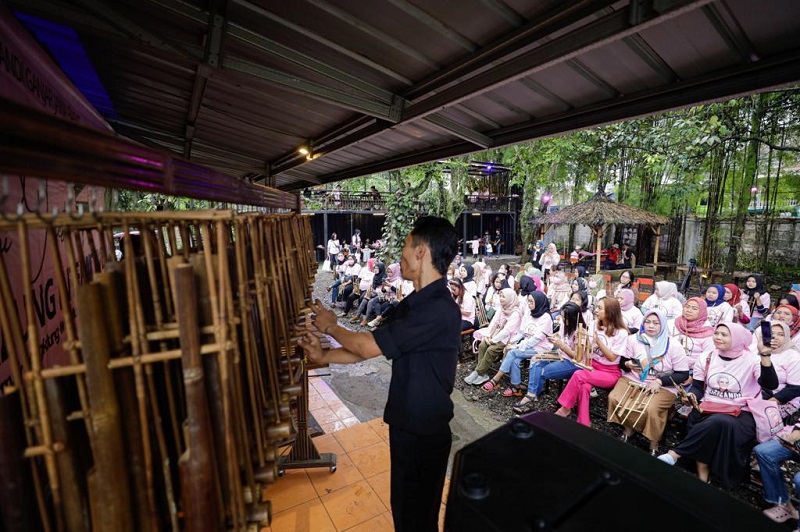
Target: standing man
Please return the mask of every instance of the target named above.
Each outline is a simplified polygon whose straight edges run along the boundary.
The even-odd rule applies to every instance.
[[[358,362],[381,355],[392,361],[392,375],[384,418],[390,429],[391,483],[391,504],[395,529],[399,532],[418,532],[437,531],[441,498],[452,439],[449,423],[453,416],[453,403],[451,399],[460,344],[461,315],[448,289],[445,274],[457,251],[458,235],[453,225],[444,218],[421,217],[405,240],[400,264],[402,277],[413,282],[414,291],[398,304],[394,313],[374,332],[353,332],[339,326],[335,315],[317,300],[310,306],[315,314],[313,324],[318,330],[335,338],[343,347],[323,351],[318,338],[310,330],[301,337],[299,344],[311,361],[345,364]]]
[[[504,243],[502,239],[502,235],[501,234],[500,229],[496,229],[493,243],[494,245],[494,249],[497,255],[501,255],[501,250]]]

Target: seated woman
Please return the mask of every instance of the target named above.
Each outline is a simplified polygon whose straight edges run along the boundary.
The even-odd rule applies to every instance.
[[[583,320],[587,327],[591,328],[594,323],[594,315],[592,310],[589,305],[589,297],[586,292],[580,291],[572,293],[569,301],[579,306]]]
[[[340,316],[346,317],[353,308],[357,308],[360,303],[362,297],[369,291],[375,276],[374,267],[375,259],[370,259],[371,262],[361,269],[356,279],[353,280],[353,289],[349,292],[345,289],[343,296],[346,302],[343,312]]]
[[[535,407],[535,401],[542,392],[546,380],[566,380],[581,368],[570,362],[575,356],[577,330],[579,325],[588,328],[582,317],[579,307],[571,301],[563,306],[559,319],[561,323],[559,335],[551,335],[548,339],[554,347],[558,349],[563,356],[563,360],[549,360],[532,361],[529,370],[529,379],[527,393],[513,408],[514,413],[523,414],[533,411]]]
[[[744,292],[747,296],[746,302],[749,306],[750,314],[750,321],[747,326],[748,330],[755,331],[758,324],[762,319],[768,315],[771,302],[769,293],[764,289],[763,278],[760,274],[752,274],[746,278]]]
[[[771,324],[771,344],[765,347],[759,334],[757,348],[758,352],[770,350],[772,354],[771,359],[778,378],[778,387],[773,391],[763,391],[762,396],[781,405],[781,417],[785,419],[798,410],[800,391],[800,349],[791,340],[789,326],[784,322],[775,320]]]
[[[634,294],[634,301],[638,300],[638,292],[635,288],[633,284],[636,278],[634,274],[631,270],[624,270],[620,275],[618,283],[614,290],[614,298],[618,298],[619,292],[624,289],[632,290]]]
[[[589,405],[590,393],[593,386],[610,389],[614,387],[620,376],[620,369],[618,363],[618,357],[626,352],[628,331],[622,319],[622,314],[618,301],[610,298],[606,298],[598,301],[596,309],[596,327],[594,333],[594,349],[591,362],[594,371],[580,370],[573,374],[558,400],[561,406],[555,413],[566,418],[577,404],[577,422],[590,427]]]
[[[551,274],[548,281],[547,294],[549,301],[551,312],[559,311],[564,304],[569,301],[571,290],[564,272],[558,270],[558,266],[554,265],[551,269]]]
[[[369,304],[378,299],[383,289],[384,282],[386,279],[386,269],[383,263],[373,261],[376,259],[369,259],[375,263],[372,269],[373,275],[372,280],[369,287],[366,291],[362,291],[358,306],[354,316],[349,320],[353,323],[360,322],[360,326],[367,326],[368,322],[368,308]]]
[[[617,294],[616,298],[619,303],[621,310],[622,318],[626,328],[638,330],[643,322],[643,316],[641,311],[635,305],[635,295],[633,291],[628,289],[622,289]]]
[[[780,297],[776,306],[784,305],[793,307],[796,309],[800,310],[800,303],[795,295],[791,293],[788,293],[781,296]]]
[[[657,458],[672,465],[682,458],[696,461],[698,479],[707,483],[712,472],[725,486],[732,486],[740,482],[745,475],[756,436],[755,422],[752,414],[746,410],[746,400],[761,397],[761,389],[774,390],[779,383],[768,350],[758,356],[749,349],[751,333],[740,324],[724,323],[716,326],[714,334],[715,350],[699,358],[694,368],[693,382],[689,392],[698,400],[704,400],[701,406],[705,411],[702,415],[693,409],[687,423],[688,435],[673,449]],[[720,412],[712,414],[711,409],[738,411],[739,415]]]
[[[657,309],[662,310],[670,326],[676,318],[682,314],[683,306],[681,302],[677,297],[677,288],[674,283],[667,281],[659,281],[655,283],[655,289],[654,294],[648,297],[643,304],[641,308],[643,312],[647,310]]]
[[[747,325],[750,321],[750,316],[749,305],[743,305],[741,301],[741,293],[738,287],[734,283],[724,284],[724,299],[732,308],[733,317],[732,319],[734,323],[739,323],[747,327]]]
[[[694,297],[687,300],[683,307],[682,315],[675,319],[670,330],[670,338],[681,346],[688,359],[690,374],[693,369],[696,361],[700,355],[707,353],[714,349],[713,336],[714,329],[707,322],[707,306],[704,298]]]
[[[475,370],[463,380],[468,384],[481,385],[490,380],[489,370],[491,365],[501,356],[506,345],[517,333],[520,327],[522,318],[517,301],[516,293],[511,288],[505,288],[500,293],[500,299],[502,307],[501,311],[496,312],[488,327],[475,331],[474,336],[477,341],[480,337],[480,342],[478,346],[478,360]]]
[[[794,307],[787,305],[781,305],[776,307],[769,319],[773,322],[783,322],[789,326],[789,337],[796,347],[800,347],[800,313]],[[753,334],[750,349],[756,352],[762,343],[762,333],[759,326]]]
[[[495,313],[501,310],[502,306],[500,299],[500,294],[502,289],[502,284],[505,278],[503,274],[497,272],[491,276],[490,285],[487,289],[484,299],[484,304],[488,319],[491,320]]]
[[[525,393],[524,388],[521,384],[521,361],[527,359],[538,353],[552,349],[552,345],[547,338],[553,334],[553,321],[549,311],[549,303],[546,296],[542,292],[536,291],[524,298],[530,310],[523,317],[519,332],[504,349],[505,354],[498,372],[487,382],[483,384],[483,389],[490,392],[495,390],[503,376],[510,373],[510,380],[511,386],[503,391],[503,396],[508,397],[515,396],[520,397]]]
[[[624,425],[622,438],[625,442],[635,432],[641,432],[650,442],[650,453],[655,456],[668,419],[668,415],[678,393],[674,384],[683,382],[689,378],[689,368],[687,356],[679,344],[671,342],[668,333],[668,321],[663,311],[654,309],[645,312],[643,324],[636,335],[632,358],[620,356],[621,377],[608,397],[608,421]],[[628,410],[620,403],[624,398],[634,402],[640,388],[629,389],[629,381],[645,389],[645,393],[653,395],[642,415]]]
[[[467,264],[463,264],[460,268],[459,276],[463,284],[464,289],[467,294],[475,297],[477,294],[477,284],[474,279],[474,274],[475,272],[473,266]]]
[[[733,309],[724,299],[725,291],[723,286],[719,284],[712,284],[706,289],[705,298],[708,308],[708,323],[713,327],[721,323],[733,323]]]
[[[448,283],[453,298],[459,306],[461,313],[461,330],[464,331],[473,329],[476,315],[476,306],[474,297],[467,293],[460,279],[451,279]]]

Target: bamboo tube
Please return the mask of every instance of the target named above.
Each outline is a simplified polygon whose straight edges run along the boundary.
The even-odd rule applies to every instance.
[[[72,445],[70,441],[66,412],[64,408],[64,400],[59,381],[51,379],[45,382],[48,408],[51,414],[53,437],[60,450],[56,455],[56,460],[60,478],[65,486],[69,486],[69,489],[64,489],[62,493],[63,500],[64,522],[67,530],[71,532],[79,532],[87,529],[90,523],[88,507],[86,497],[86,486],[84,477],[79,471]]]
[[[38,342],[38,331],[35,320],[33,300],[33,289],[31,276],[30,247],[27,227],[21,222],[18,226],[18,234],[22,263],[22,281],[25,288],[24,294],[27,325],[27,339],[31,370],[34,375],[33,384],[33,391],[38,409],[38,431],[41,444],[52,450],[52,438],[49,415],[46,406],[46,400],[43,381],[40,376],[41,364]],[[64,527],[62,518],[62,505],[58,472],[52,452],[44,455],[45,466],[52,493],[52,498],[56,522],[56,528],[61,531]]]
[[[133,530],[133,517],[130,506],[131,496],[119,412],[119,406],[111,373],[107,368],[110,352],[109,339],[103,317],[105,313],[102,296],[102,287],[96,283],[81,286],[77,291],[77,309],[79,332],[83,346],[82,354],[87,366],[86,378],[87,390],[92,412],[91,421],[97,444],[93,451],[97,490],[92,501],[92,520],[110,529],[122,531]]]

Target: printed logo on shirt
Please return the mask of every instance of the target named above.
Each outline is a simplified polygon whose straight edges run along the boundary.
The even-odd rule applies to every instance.
[[[742,397],[742,387],[740,382],[731,374],[724,372],[720,372],[711,375],[707,382],[708,386],[705,392],[708,395],[726,399],[736,399]]]

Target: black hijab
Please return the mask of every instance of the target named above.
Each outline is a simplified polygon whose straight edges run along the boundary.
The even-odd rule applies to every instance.
[[[463,279],[462,278],[462,283],[466,284],[467,282],[474,281],[474,269],[472,265],[466,264],[462,264],[461,268],[462,266],[466,271],[468,276]]]
[[[764,294],[763,277],[759,274],[752,274],[747,277],[748,280],[751,277],[755,279],[756,283],[756,287],[754,289],[750,289],[745,285],[743,290],[747,295],[752,297],[755,293]]]
[[[381,286],[384,281],[386,277],[385,265],[379,262],[374,264],[379,270],[373,278],[372,287],[377,288]]]
[[[526,296],[531,294],[536,291],[536,286],[534,281],[531,277],[527,275],[523,275],[520,279],[520,296]]]
[[[550,313],[550,305],[549,300],[543,292],[539,291],[535,291],[529,296],[533,297],[535,304],[534,308],[531,311],[531,316],[534,318],[538,318],[542,316],[546,313]]]

